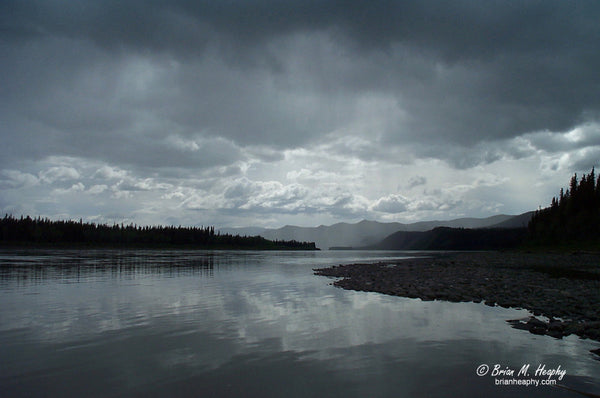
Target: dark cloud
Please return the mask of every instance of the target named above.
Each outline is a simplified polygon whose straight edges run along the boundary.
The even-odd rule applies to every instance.
[[[0,196],[4,208],[19,201],[18,186],[32,190],[39,184],[55,184],[56,194],[116,195],[117,186],[98,177],[87,180],[48,179],[53,175],[68,175],[70,165],[53,164],[47,159],[68,158],[129,173],[131,187],[148,177],[165,180],[196,177],[203,180],[184,183],[190,190],[202,184],[202,194],[212,195],[218,180],[240,178],[253,169],[255,178],[227,191],[232,209],[294,213],[328,213],[340,218],[367,214],[368,207],[393,215],[405,209],[442,209],[442,202],[406,200],[399,192],[381,191],[369,197],[345,194],[324,204],[302,190],[298,191],[267,165],[283,164],[293,150],[325,150],[336,166],[322,172],[343,176],[345,163],[407,166],[423,159],[440,159],[458,172],[509,159],[519,160],[547,153],[546,169],[577,168],[592,164],[600,146],[598,127],[600,119],[600,2],[590,1],[352,1],[178,1],[9,1],[0,2],[0,138],[0,185],[11,188],[11,202]],[[432,183],[430,177],[408,181],[410,187]],[[188,194],[174,185],[173,199]],[[285,175],[300,176],[303,171],[287,169]],[[157,198],[149,188],[147,201]]]
[[[15,36],[27,36],[51,33],[72,37],[85,36],[97,42],[117,47],[122,46],[168,50],[201,48],[207,39],[214,39],[205,32],[210,30],[230,41],[248,45],[291,33],[317,30],[337,30],[365,48],[385,47],[394,42],[410,42],[420,47],[438,52],[448,60],[488,56],[499,50],[528,52],[559,47],[570,48],[575,38],[589,44],[595,39],[588,34],[596,29],[598,6],[594,1],[565,2],[561,1],[533,1],[525,3],[462,1],[449,2],[441,1],[313,1],[284,2],[272,0],[214,2],[209,0],[199,1],[131,1],[88,1],[71,3],[66,1],[6,1],[3,7],[3,25],[6,32]]]
[[[387,143],[437,139],[462,144],[515,136],[539,130],[564,131],[599,112],[600,30],[597,23],[600,6],[595,2],[536,1],[524,3],[463,1],[367,2],[315,1],[189,2],[185,1],[3,2],[1,17],[3,44],[8,50],[6,95],[20,94],[38,119],[57,129],[71,131],[84,127],[107,131],[134,121],[126,111],[109,107],[111,97],[122,82],[113,77],[124,66],[118,62],[131,55],[166,54],[184,65],[156,84],[166,84],[165,92],[150,91],[151,104],[139,104],[180,124],[209,130],[214,134],[228,136],[243,144],[257,142],[280,146],[294,146],[337,128],[352,117],[356,101],[346,95],[377,92],[394,97],[407,116],[403,123],[386,127]],[[321,46],[302,46],[288,38],[296,35],[328,40],[340,52],[323,54]],[[44,107],[51,101],[69,106]],[[32,89],[39,98],[29,102]],[[347,65],[339,71],[340,62],[358,65]],[[96,50],[110,50],[110,56]],[[339,94],[330,97],[323,90]],[[202,55],[204,60],[189,60]],[[97,77],[97,85],[88,83]]]

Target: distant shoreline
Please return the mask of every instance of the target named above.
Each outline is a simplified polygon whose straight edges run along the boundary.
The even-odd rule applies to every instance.
[[[422,257],[371,264],[348,264],[313,270],[318,275],[342,278],[332,283],[336,286],[350,290],[377,292],[385,294],[427,300],[441,300],[453,302],[483,302],[487,305],[511,308],[525,308],[537,316],[545,316],[547,320],[535,318],[509,321],[513,327],[527,330],[535,334],[548,335],[559,338],[573,334],[600,342],[600,253],[577,253],[565,254],[555,253],[487,252],[458,252],[454,253],[435,253],[430,257]]]
[[[149,226],[130,225],[118,224],[108,225],[69,220],[54,221],[46,218],[23,216],[19,218],[6,214],[4,218],[0,219],[0,245],[59,247],[75,247],[160,248],[183,248],[203,250],[317,250],[315,242],[300,242],[293,240],[269,240],[259,236],[244,236],[215,233],[215,227]]]
[[[48,249],[75,250],[88,249],[92,250],[99,249],[145,250],[188,250],[192,251],[197,250],[215,250],[252,251],[320,251],[320,248],[272,247],[257,247],[227,246],[201,247],[194,245],[177,245],[179,244],[165,245],[133,244],[113,244],[84,243],[62,242],[58,243],[22,242],[0,242],[0,249]]]

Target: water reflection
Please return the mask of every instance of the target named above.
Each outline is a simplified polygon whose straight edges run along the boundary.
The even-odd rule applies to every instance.
[[[191,252],[184,255],[180,252],[138,250],[140,251],[98,250],[70,250],[66,251],[46,250],[39,250],[33,251],[34,255],[30,255],[31,251],[21,250],[13,252],[0,252],[0,286],[23,286],[51,281],[69,282],[78,283],[106,277],[132,279],[153,275],[168,277],[187,275],[210,277],[214,276],[215,258],[215,252]],[[217,267],[220,259],[217,255]]]
[[[524,363],[560,365],[568,371],[567,385],[599,394],[600,362],[593,360],[588,350],[598,345],[571,337],[558,340],[509,328],[505,320],[525,315],[525,311],[491,308],[480,304],[428,302],[370,293],[346,291],[329,286],[329,279],[312,275],[312,267],[358,260],[354,257],[343,258],[337,253],[200,252],[108,251],[80,251],[0,252],[0,301],[0,391],[9,396],[104,396],[108,395],[141,396],[473,396],[571,396],[568,392],[551,389],[496,387],[492,379],[475,377],[475,367],[483,362],[520,368]],[[369,262],[402,254],[394,253],[351,253]]]

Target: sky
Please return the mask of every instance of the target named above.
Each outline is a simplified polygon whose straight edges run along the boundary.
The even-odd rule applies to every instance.
[[[309,226],[366,220],[409,222],[520,213],[546,206],[575,173],[589,172],[600,160],[600,1],[386,1],[254,0],[48,1],[4,0],[0,4],[0,209],[2,213],[106,223],[280,227],[287,224]]]

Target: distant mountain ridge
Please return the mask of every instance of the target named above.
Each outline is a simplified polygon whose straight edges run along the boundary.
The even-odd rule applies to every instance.
[[[427,231],[399,231],[388,236],[376,245],[360,248],[361,249],[398,250],[493,250],[513,248],[522,244],[527,234],[527,229],[523,227],[515,228],[479,228],[475,229],[463,228],[438,227]]]
[[[535,213],[535,211],[530,211],[513,217],[497,224],[489,226],[488,228],[527,228],[530,221]]]
[[[318,248],[325,249],[332,247],[361,247],[375,245],[390,235],[400,231],[422,232],[431,230],[438,227],[463,228],[510,228],[526,226],[533,213],[529,212],[518,215],[497,215],[485,218],[465,218],[443,221],[425,221],[408,224],[394,222],[390,223],[383,223],[375,221],[364,220],[354,224],[346,223],[339,223],[328,226],[308,227],[300,227],[287,225],[278,229],[268,229],[255,227],[241,228],[222,228],[218,230],[222,233],[237,234],[251,236],[259,235],[269,240],[293,240],[305,242],[315,242]]]

